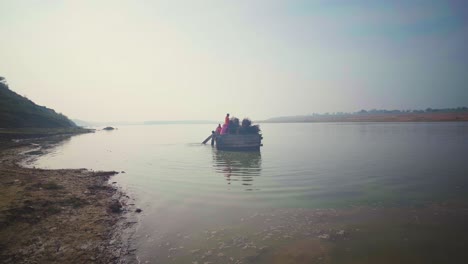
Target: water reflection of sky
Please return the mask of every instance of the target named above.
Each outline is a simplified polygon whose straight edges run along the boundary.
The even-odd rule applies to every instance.
[[[269,133],[260,152],[225,152],[201,145],[198,138],[206,132],[205,125],[125,127],[110,133],[99,132],[74,137],[48,155],[41,156],[34,166],[56,168],[82,168],[127,171],[112,177],[143,211],[135,236],[136,253],[142,263],[188,263],[197,262],[228,263],[227,258],[244,259],[252,252],[244,246],[253,242],[258,248],[269,246],[269,252],[276,258],[276,252],[284,251],[283,245],[309,252],[311,247],[290,242],[310,240],[315,243],[323,230],[331,237],[323,243],[352,243],[339,245],[359,257],[368,255],[368,245],[374,245],[376,236],[392,238],[380,240],[377,247],[390,250],[375,253],[387,256],[396,252],[401,242],[405,241],[404,255],[412,242],[412,251],[425,256],[427,248],[445,248],[446,252],[462,247],[467,240],[449,240],[466,229],[466,215],[463,210],[468,199],[467,157],[468,153],[468,123],[312,124],[262,124],[263,129]],[[439,206],[448,201],[453,211],[442,210]],[[244,244],[240,247],[234,247],[233,243],[241,237]],[[217,243],[229,246],[215,251],[212,247]],[[437,202],[436,207],[422,206]],[[383,261],[366,261],[371,264]],[[338,234],[343,229],[345,236]],[[422,225],[414,225],[421,220]],[[262,263],[274,263],[266,260]]]
[[[255,177],[261,176],[261,165],[262,161],[260,152],[237,152],[221,151],[213,150],[213,167],[217,173],[225,177],[228,185],[234,182],[238,182],[242,185],[246,187],[246,190],[256,190],[252,188]]]

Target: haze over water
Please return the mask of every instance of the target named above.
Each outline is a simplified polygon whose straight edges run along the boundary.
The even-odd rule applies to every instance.
[[[126,192],[143,212],[139,217],[136,233],[132,243],[141,262],[156,263],[228,262],[235,263],[306,263],[423,263],[431,259],[458,260],[466,256],[467,228],[463,223],[467,220],[468,162],[468,123],[318,123],[296,124],[260,124],[264,137],[261,152],[224,152],[199,144],[214,127],[203,125],[124,126],[112,132],[101,131],[73,137],[37,160],[35,166],[47,168],[87,168],[97,170],[126,171],[110,179]],[[440,250],[428,253],[432,247]]]

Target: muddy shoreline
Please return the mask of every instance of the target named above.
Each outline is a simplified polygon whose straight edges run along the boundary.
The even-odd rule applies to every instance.
[[[45,138],[24,140],[20,142],[4,144],[0,151],[0,262],[5,263],[127,263],[131,259],[129,245],[132,226],[130,219],[134,208],[128,201],[128,196],[110,183],[109,178],[118,172],[112,171],[93,171],[85,169],[70,169],[50,170],[24,167],[19,164],[25,160],[43,153],[71,136],[57,136]]]

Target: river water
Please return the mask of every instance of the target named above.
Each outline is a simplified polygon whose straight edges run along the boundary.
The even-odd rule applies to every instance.
[[[224,152],[199,143],[215,128],[211,125],[179,125],[123,126],[113,131],[102,131],[73,137],[37,160],[34,165],[43,168],[82,168],[124,171],[111,179],[131,197],[135,206],[144,210],[138,216],[137,230],[131,242],[140,263],[427,263],[458,262],[467,258],[468,240],[468,148],[468,122],[452,123],[329,123],[261,124],[264,140],[261,152]]]

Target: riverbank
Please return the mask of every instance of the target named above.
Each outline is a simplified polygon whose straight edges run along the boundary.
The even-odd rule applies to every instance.
[[[85,169],[72,169],[50,170],[23,167],[18,164],[32,155],[42,154],[55,144],[67,139],[69,135],[58,136],[3,144],[0,150],[0,258],[3,263],[42,263],[46,262],[63,263],[122,263],[128,252],[126,237],[128,233],[124,232],[129,226],[128,221],[124,221],[124,212],[128,209],[125,205],[127,197],[114,186],[108,182],[109,178],[118,172],[112,171],[92,171]]]
[[[79,127],[65,127],[63,128],[0,128],[0,143],[7,146],[11,145],[9,142],[14,139],[35,139],[48,137],[52,139],[57,139],[69,136],[88,133],[94,133],[96,129],[90,129]]]

